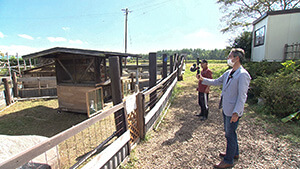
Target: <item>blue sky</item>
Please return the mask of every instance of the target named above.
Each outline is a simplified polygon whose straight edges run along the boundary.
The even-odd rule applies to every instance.
[[[128,16],[128,45],[127,49],[128,53],[147,53],[165,49],[180,49],[187,48],[218,49],[225,48],[228,43],[228,39],[233,37],[229,34],[222,34],[220,31],[222,27],[220,21],[222,14],[219,10],[219,7],[214,0],[202,1],[204,0],[0,0],[0,52],[13,55],[17,54],[22,55],[54,47],[67,47],[119,52],[124,52],[124,33],[125,15],[121,10],[127,7],[131,11]]]

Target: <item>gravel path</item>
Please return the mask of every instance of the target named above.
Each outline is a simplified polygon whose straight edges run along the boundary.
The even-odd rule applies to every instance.
[[[209,100],[210,112],[208,120],[202,121],[195,115],[199,108],[197,104],[197,94],[195,90],[195,86],[182,86],[184,82],[178,82],[184,91],[178,96],[170,107],[163,121],[160,125],[157,131],[150,131],[148,134],[148,141],[143,142],[136,146],[133,152],[133,156],[138,159],[135,164],[135,168],[213,168],[212,166],[222,160],[218,155],[220,151],[224,151],[226,147],[221,110],[218,109],[219,97],[219,93],[213,92],[209,95]],[[292,145],[286,140],[280,139],[269,133],[263,127],[260,122],[254,119],[255,114],[247,110],[240,122],[238,129],[238,137],[240,149],[240,159],[236,161],[234,168],[300,168],[300,145]]]

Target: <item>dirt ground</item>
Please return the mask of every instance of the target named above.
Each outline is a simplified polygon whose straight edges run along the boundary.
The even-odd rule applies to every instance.
[[[157,131],[150,131],[148,134],[148,140],[137,145],[132,153],[136,161],[133,168],[213,168],[214,164],[218,163],[221,159],[218,155],[220,152],[225,150],[226,142],[223,129],[223,121],[221,112],[218,108],[219,99],[219,95],[216,91],[209,94],[209,103],[210,111],[208,120],[203,122],[195,115],[199,110],[197,103],[197,94],[194,87],[183,87],[184,92],[179,94],[170,107],[163,121],[159,126]],[[238,136],[240,151],[240,159],[236,161],[234,168],[300,168],[300,144],[292,144],[288,141],[277,137],[268,133],[261,123],[257,122],[253,117],[255,114],[246,109],[244,116],[240,120],[238,131]]]

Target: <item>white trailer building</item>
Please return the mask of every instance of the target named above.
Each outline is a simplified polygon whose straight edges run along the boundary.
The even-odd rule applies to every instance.
[[[296,44],[300,42],[300,9],[298,8],[296,9],[284,10],[267,12],[262,16],[253,22],[253,35],[251,61],[262,61],[264,60],[269,61],[284,61],[286,58],[287,48],[284,47],[287,45]],[[298,51],[300,51],[300,45],[297,45],[296,54],[298,55]]]

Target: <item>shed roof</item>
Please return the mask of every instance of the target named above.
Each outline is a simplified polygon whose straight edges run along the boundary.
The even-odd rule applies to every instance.
[[[265,13],[260,17],[253,22],[252,24],[254,25],[256,24],[265,18],[270,15],[274,15],[287,14],[296,13],[300,13],[300,8],[293,8],[295,9],[283,10],[273,11],[269,11]]]
[[[56,47],[52,48],[38,52],[25,55],[22,56],[23,59],[31,59],[40,57],[49,58],[54,58],[58,56],[56,55],[67,54],[72,54],[88,56],[101,57],[107,57],[114,56],[129,57],[127,56],[134,57],[140,57],[140,56],[136,54],[122,53],[116,52],[102,51],[83,49],[68,48],[62,47]]]

